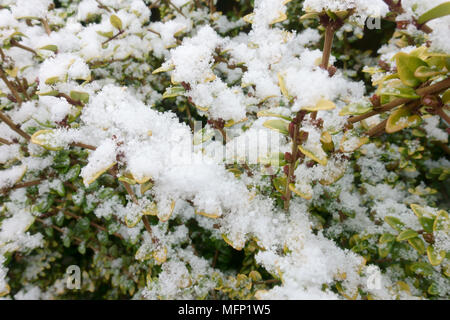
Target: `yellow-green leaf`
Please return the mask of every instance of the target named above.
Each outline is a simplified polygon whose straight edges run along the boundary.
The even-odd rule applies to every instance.
[[[382,234],[379,240],[379,244],[380,242],[381,244],[390,242],[395,241],[396,237],[393,235],[389,233],[385,233],[383,234]]]
[[[414,74],[417,68],[421,66],[428,66],[427,63],[420,59],[420,58],[409,55],[403,52],[400,52],[395,56],[398,73],[400,78],[404,84],[411,87],[416,87],[423,82],[417,78]]]
[[[400,233],[397,237],[396,240],[398,241],[402,241],[417,237],[418,237],[418,233],[416,231],[409,229],[408,229],[401,232]]]
[[[408,239],[408,243],[416,250],[417,250],[419,254],[423,255],[425,252],[425,244],[422,239],[418,238],[420,237],[416,237],[414,238]]]
[[[176,97],[179,96],[183,95],[186,91],[185,91],[184,87],[180,86],[176,86],[172,87],[168,87],[164,93],[163,95],[163,99]]]
[[[304,155],[322,165],[325,166],[327,165],[328,161],[327,155],[323,149],[319,146],[316,147],[315,150],[308,149],[307,147],[303,146],[298,146],[298,148]]]
[[[40,130],[34,133],[31,137],[31,142],[38,145],[43,147],[48,150],[56,151],[62,149],[62,147],[60,146],[55,145],[55,138],[56,138],[55,134],[53,130],[47,129],[45,130]]]
[[[416,114],[412,114],[408,107],[404,106],[392,112],[388,119],[386,126],[386,132],[391,134],[402,130],[409,127],[415,127],[421,124],[422,120],[420,116]]]
[[[433,246],[428,246],[427,250],[427,254],[430,264],[434,266],[438,266],[443,260],[445,257],[445,251],[441,251],[437,252],[434,248]]]
[[[122,30],[122,23],[121,19],[116,15],[114,14],[110,16],[110,21],[111,23],[116,29],[121,30]]]
[[[155,69],[152,73],[153,74],[157,74],[159,73],[171,71],[175,69],[175,66],[173,65],[170,65],[166,66],[162,66],[159,68]]]
[[[372,111],[373,107],[372,103],[367,99],[359,102],[353,103],[347,105],[342,108],[339,114],[340,116],[353,115],[361,115],[366,113],[370,111]]]
[[[447,212],[443,210],[440,210],[437,215],[433,225],[433,230],[434,232],[442,230],[448,229],[449,224],[448,219],[449,221],[449,216]]]
[[[445,71],[440,71],[433,68],[431,68],[427,66],[421,66],[415,70],[414,75],[414,76],[423,81],[425,81],[429,78],[446,73]]]
[[[449,104],[450,100],[450,88],[449,90],[445,91],[442,97],[442,102],[445,104]]]
[[[268,120],[262,125],[265,127],[274,130],[278,131],[283,134],[288,135],[288,131],[289,123],[283,120]]]
[[[301,197],[307,200],[313,199],[312,198],[313,195],[310,193],[306,193],[299,191],[301,190],[296,189],[295,184],[291,183],[290,185],[289,183],[289,188],[292,192]]]
[[[284,115],[274,113],[267,110],[262,110],[257,113],[257,117],[276,117],[284,119],[290,122],[292,119],[286,116],[282,116]]]
[[[417,22],[420,24],[424,24],[431,20],[449,15],[450,15],[450,2],[446,2],[437,6],[426,12],[420,16]]]
[[[44,46],[38,49],[41,50],[46,50],[54,52],[57,52],[58,48],[56,45],[48,45]]]
[[[320,99],[316,104],[315,106],[310,106],[304,107],[301,109],[313,112],[317,111],[328,110],[332,110],[336,108],[336,106],[332,101],[324,99]]]
[[[401,232],[404,226],[404,223],[400,221],[401,220],[395,217],[390,216],[386,216],[384,219],[386,223],[387,223],[395,230],[399,232]]]
[[[273,179],[273,184],[276,190],[281,193],[284,194],[286,190],[286,177],[280,177]]]
[[[45,82],[45,84],[50,85],[54,84],[59,81],[60,81],[60,78],[57,76],[53,77],[51,77],[46,79]]]
[[[71,91],[70,93],[70,97],[75,100],[79,101],[83,103],[88,103],[89,101],[89,94],[85,92],[75,91]]]

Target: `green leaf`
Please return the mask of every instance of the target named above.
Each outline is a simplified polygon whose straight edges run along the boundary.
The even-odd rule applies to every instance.
[[[319,18],[319,13],[317,12],[310,12],[305,14],[300,17],[300,20],[315,19]]]
[[[289,123],[285,122],[287,121],[279,120],[268,120],[262,125],[265,127],[274,130],[278,131],[283,134],[288,135],[289,132],[288,131]]]
[[[448,226],[449,224],[448,225],[449,216],[447,212],[443,210],[440,210],[437,215],[435,219],[435,221],[433,225],[433,231],[435,232],[440,230],[444,230],[449,227]]]
[[[433,229],[434,219],[421,216],[423,217],[419,217],[418,219],[423,228],[425,232],[430,233],[434,232],[433,231]]]
[[[414,89],[410,87],[405,85],[401,80],[395,79],[383,85],[383,86],[379,92],[379,95],[384,99],[386,99],[386,96],[389,97],[403,98],[412,99],[417,99],[421,97],[416,93]]]
[[[419,274],[424,276],[428,276],[432,275],[434,271],[432,267],[428,263],[422,262],[416,262],[412,264],[411,264],[410,268],[414,273]]]
[[[177,86],[173,87],[168,87],[164,93],[163,95],[163,99],[170,98],[172,98],[183,95],[186,91],[185,91],[184,87],[180,86]]]
[[[98,34],[104,37],[108,38],[112,38],[114,34],[113,35],[113,31],[106,32],[98,31],[97,30],[97,34]]]
[[[415,71],[421,66],[428,66],[426,62],[425,62],[419,58],[409,55],[403,52],[400,52],[395,56],[398,73],[401,80],[404,84],[410,87],[416,87],[423,82],[414,75]]]
[[[417,21],[420,24],[424,24],[431,20],[446,16],[450,14],[450,2],[446,2],[437,6],[421,15]]]
[[[418,237],[418,233],[416,231],[409,229],[403,231],[397,236],[396,240],[398,241],[402,241],[417,237]]]
[[[288,117],[284,116],[283,115],[274,113],[267,110],[262,110],[264,111],[260,111],[257,113],[257,117],[275,117],[284,119],[290,122],[292,119]]]
[[[418,238],[420,237],[416,237],[414,238],[408,239],[408,243],[416,250],[417,250],[419,254],[423,255],[425,252],[425,244],[422,239]]]
[[[422,81],[426,81],[427,79],[438,75],[445,74],[445,71],[439,71],[433,68],[431,68],[427,66],[421,66],[415,70],[414,75],[416,77]]]
[[[284,194],[286,190],[286,177],[280,177],[273,179],[273,184],[276,190],[281,193]]]
[[[449,90],[445,91],[442,97],[442,102],[445,104],[449,104],[450,100],[450,88]]]
[[[122,30],[122,22],[120,18],[118,16],[113,14],[113,15],[110,16],[110,20],[111,24],[117,29],[120,30]]]
[[[384,243],[379,246],[378,247],[378,253],[381,258],[386,258],[392,250],[394,243],[395,242],[386,242],[388,243]]]
[[[38,49],[41,50],[46,50],[54,52],[57,52],[58,48],[56,45],[48,45],[44,46]]]
[[[386,126],[386,132],[390,134],[397,132],[409,127],[416,127],[422,123],[422,118],[416,114],[412,114],[408,107],[404,106],[392,112],[388,119]]]
[[[78,252],[83,255],[86,253],[86,246],[84,241],[80,243],[78,247]]]
[[[85,92],[75,91],[71,91],[70,93],[70,97],[75,100],[79,101],[86,104],[87,103],[89,102],[89,94]]]
[[[381,244],[395,241],[396,237],[393,235],[389,233],[385,233],[380,237],[379,242],[380,244],[381,242]]]
[[[54,84],[59,81],[60,81],[60,78],[57,76],[53,77],[51,77],[46,79],[45,82],[45,84],[50,85]]]
[[[342,108],[342,109],[339,114],[340,116],[353,115],[361,115],[366,113],[370,111],[372,111],[373,107],[372,103],[368,100],[363,101],[349,104]]]
[[[436,266],[437,266],[442,262],[445,257],[445,251],[442,250],[442,251],[437,252],[434,248],[433,246],[428,246],[427,251],[427,255],[431,265]]]
[[[395,230],[401,232],[404,226],[404,223],[399,220],[398,218],[390,216],[386,216],[384,219],[386,223],[387,223]]]
[[[437,285],[434,283],[433,283],[428,287],[427,292],[431,295],[437,295],[439,294],[439,290]]]

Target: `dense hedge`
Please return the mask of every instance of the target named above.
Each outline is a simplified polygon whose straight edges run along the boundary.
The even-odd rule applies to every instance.
[[[253,0],[1,0],[0,9],[0,294],[5,299],[418,299],[448,299],[450,290],[449,176],[450,172],[448,137],[450,90],[449,2],[438,0]],[[75,265],[81,273],[80,288],[68,270]]]

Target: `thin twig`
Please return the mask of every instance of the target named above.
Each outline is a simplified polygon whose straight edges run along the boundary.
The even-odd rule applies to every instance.
[[[102,45],[104,45],[109,42],[113,40],[119,36],[124,33],[124,30],[119,30],[119,32],[115,35],[108,39],[103,42],[102,41]]]
[[[355,123],[363,120],[373,116],[379,114],[389,111],[394,108],[401,105],[418,99],[399,98],[372,111],[362,115],[352,117],[348,119],[348,123]],[[450,77],[444,80],[437,83],[433,85],[422,88],[417,89],[416,92],[420,97],[439,93],[449,88],[450,88]]]
[[[7,124],[11,129],[29,141],[31,140],[31,138],[27,133],[20,129],[20,126],[15,124],[8,116],[1,111],[0,112],[0,120],[1,120]]]
[[[96,147],[91,145],[86,144],[78,142],[73,142],[75,143],[71,143],[71,146],[84,148],[87,149],[92,150],[92,151],[96,150]]]
[[[434,109],[437,115],[438,115],[448,124],[446,125],[450,125],[450,118],[446,113],[442,107],[439,107]]]
[[[32,186],[38,185],[44,180],[36,180],[32,181],[19,183],[17,183],[10,189],[15,189],[31,187]]]
[[[324,46],[322,59],[321,68],[326,69],[324,70],[328,69],[329,61],[331,54],[333,40],[335,31],[333,26],[330,23],[326,28],[325,35]]]
[[[22,99],[10,81],[8,80],[3,68],[0,67],[0,77],[14,96],[16,100],[19,105],[21,104],[23,100]]]
[[[50,36],[51,32],[51,31],[47,18],[44,18],[40,19],[41,22],[42,23],[45,30],[48,36]]]
[[[12,142],[11,142],[8,140],[0,137],[0,143],[8,145],[12,145],[14,143]]]
[[[37,56],[37,52],[33,49],[29,47],[25,46],[21,44],[17,41],[15,39],[11,39],[10,42],[11,46],[14,46],[22,49],[32,53],[32,54]]]
[[[371,129],[367,132],[367,135],[371,137],[375,136],[385,131],[386,126],[388,119],[385,119],[385,120],[381,122],[377,125]]]

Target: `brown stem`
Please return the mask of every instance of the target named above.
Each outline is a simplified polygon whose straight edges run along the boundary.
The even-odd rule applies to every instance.
[[[61,97],[65,99],[66,99],[67,102],[75,106],[83,106],[84,104],[80,101],[72,99],[71,97],[66,94],[62,93],[60,93],[56,96],[59,97]]]
[[[33,186],[38,185],[43,181],[41,180],[33,180],[35,181],[24,182],[15,184],[11,189],[16,189],[29,187]]]
[[[326,26],[325,36],[323,54],[322,58],[322,62],[320,66],[323,69],[327,70],[328,68],[331,53],[334,35],[335,30],[333,26],[330,24]]]
[[[41,22],[42,23],[45,30],[48,36],[49,35],[50,37],[51,31],[50,26],[49,26],[47,18],[44,18],[40,19]]]
[[[96,150],[96,147],[91,145],[86,144],[78,142],[75,142],[71,144],[71,146],[85,148],[85,149],[94,150],[92,151]]]
[[[133,202],[133,203],[138,204],[138,201],[136,196],[131,187],[127,182],[123,181],[120,182],[124,185],[124,186],[127,192],[130,196]]]
[[[152,230],[150,224],[148,220],[147,216],[144,215],[142,218],[142,220],[144,224],[146,230],[149,234],[151,238],[153,243],[157,243],[160,241],[153,235]]]
[[[161,34],[158,32],[150,28],[147,29],[147,30],[157,35],[161,38]]]
[[[110,38],[104,41],[102,44],[103,45],[113,40],[119,36],[124,33],[124,30],[119,30],[119,32]]]
[[[348,119],[349,124],[350,123],[355,123],[381,113],[386,112],[396,107],[406,103],[410,101],[412,99],[404,98],[399,98],[389,103],[384,105],[377,109],[362,115],[352,117]]]
[[[288,164],[289,168],[287,177],[286,178],[286,185],[284,197],[284,208],[287,212],[289,210],[290,202],[292,195],[289,185],[293,179],[293,176],[295,168],[295,164],[297,160],[298,150],[298,140],[299,128],[299,124],[295,123],[294,126],[294,133],[292,139],[292,148],[291,152],[292,156],[292,160],[293,161]]]
[[[186,17],[180,9],[169,0],[166,0],[167,3],[171,6],[180,14],[184,17],[186,18]]]
[[[8,140],[0,137],[0,143],[8,145],[12,145],[14,143],[12,142],[11,142]]]
[[[216,266],[219,255],[219,250],[216,249],[212,264],[212,268],[215,268]]]
[[[18,88],[20,88],[20,91],[23,93],[27,100],[30,100],[30,98],[27,92],[27,87],[21,82],[17,76],[15,78],[17,85]]]
[[[217,128],[221,134],[223,138],[223,144],[226,144],[227,142],[227,136],[225,131],[224,128],[219,128],[221,127]]]
[[[439,141],[434,141],[433,143],[440,147],[441,149],[449,155],[450,155],[450,149],[447,144],[444,143]]]
[[[254,281],[253,284],[277,284],[281,283],[281,280],[277,279],[268,279],[270,280],[258,281]]]
[[[385,131],[386,126],[388,119],[385,119],[385,120],[381,122],[377,125],[371,129],[367,132],[367,135],[371,137],[375,136]]]
[[[416,90],[416,93],[421,96],[423,96],[435,94],[439,93],[449,88],[450,88],[450,77],[446,79],[441,81],[433,85],[422,88]]]
[[[439,107],[434,109],[437,115],[438,114],[447,124],[448,125],[450,125],[450,117],[447,115],[442,107]]]
[[[17,41],[15,39],[11,39],[10,42],[11,46],[14,46],[22,49],[32,53],[33,55],[37,55],[36,51],[29,47],[25,46],[21,44]]]
[[[417,100],[418,99],[399,98],[389,103],[384,105],[377,109],[362,115],[349,118],[349,123],[355,123],[363,120],[378,114],[386,112],[396,107],[411,101]],[[428,95],[436,94],[441,92],[449,88],[450,88],[450,78],[441,81],[433,85],[422,88],[417,89],[416,92],[421,97]]]
[[[27,133],[20,129],[20,126],[15,124],[8,116],[1,111],[0,112],[0,120],[1,120],[7,124],[11,129],[20,135],[24,138],[29,141],[31,140],[31,138]]]
[[[23,100],[22,99],[10,81],[8,80],[6,75],[2,67],[0,67],[0,77],[14,96],[19,105],[21,104]]]
[[[98,7],[107,11],[107,12],[111,12],[111,10],[106,6],[98,0],[94,0],[98,3]]]

